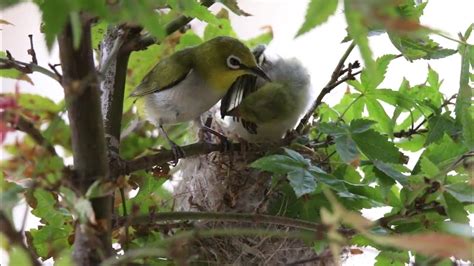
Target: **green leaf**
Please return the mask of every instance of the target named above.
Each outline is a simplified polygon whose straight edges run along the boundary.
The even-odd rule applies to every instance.
[[[472,106],[466,110],[468,111],[467,112],[462,114],[462,117],[461,122],[463,126],[463,140],[465,144],[470,150],[474,150],[474,114],[474,107]]]
[[[441,139],[446,132],[448,135],[452,135],[456,130],[455,122],[449,115],[449,113],[446,113],[442,115],[436,115],[432,117],[428,120],[428,129],[429,129],[426,140],[425,145],[428,145]]]
[[[401,37],[393,33],[388,32],[389,36],[392,43],[408,60],[427,59],[438,59],[446,57],[455,54],[457,50],[443,48],[437,43],[432,40],[428,36],[418,37],[406,37],[408,36]]]
[[[217,0],[217,2],[219,2],[226,6],[228,8],[234,13],[238,15],[245,16],[250,16],[252,15],[248,13],[241,9],[238,5],[237,0]]]
[[[31,261],[30,261],[28,253],[22,248],[18,246],[14,245],[16,246],[11,247],[11,249],[9,252],[9,265],[13,265],[30,266],[32,265]]]
[[[72,228],[70,225],[56,226],[49,225],[45,226],[39,226],[38,229],[31,229],[27,234],[29,240],[36,252],[41,258],[45,260],[49,258],[60,254],[62,250],[66,249],[70,247],[69,241],[69,237],[72,233]]]
[[[288,156],[284,155],[276,155],[272,155],[260,158],[249,165],[252,167],[273,173],[282,175],[292,171],[295,171],[305,166],[302,162],[295,160]]]
[[[19,95],[18,102],[19,104],[22,108],[30,110],[34,112],[43,112],[56,113],[60,111],[61,109],[62,108],[55,103],[49,98],[39,95],[26,93],[22,93],[20,94]]]
[[[375,63],[372,57],[372,52],[369,45],[368,36],[368,30],[364,23],[365,19],[363,13],[357,10],[357,4],[350,0],[344,0],[344,11],[348,27],[349,34],[357,45],[358,46],[368,72],[371,75],[375,73]]]
[[[162,186],[167,179],[162,178],[158,179],[151,175],[146,173],[142,175],[142,181],[139,188],[139,192],[137,194],[134,198],[130,199],[126,202],[128,211],[134,208],[138,208],[140,214],[148,214],[151,210],[156,208],[161,205],[161,201],[164,200],[162,192],[163,192]]]
[[[362,133],[370,129],[373,125],[377,123],[376,121],[364,119],[356,119],[351,121],[349,131],[354,134],[357,133]]]
[[[335,13],[338,5],[338,0],[311,0],[308,6],[306,13],[305,20],[303,24],[298,31],[295,37],[299,36],[307,32],[328,20],[329,16]]]
[[[400,160],[400,153],[393,143],[389,142],[386,137],[372,129],[371,129],[361,133],[353,134],[352,133],[352,137],[356,143],[361,152],[371,160],[377,160],[385,162],[398,163]]]
[[[324,133],[335,137],[349,134],[349,133],[345,125],[341,124],[333,123],[328,123],[322,122],[324,123],[320,123],[318,127],[319,130]]]
[[[474,196],[472,187],[467,183],[456,183],[454,184],[447,185],[443,188],[448,192],[456,199],[460,202],[463,203],[474,203]]]
[[[273,37],[273,31],[271,27],[266,27],[265,29],[264,27],[265,32],[255,37],[244,41],[244,42],[249,48],[253,48],[259,45],[264,44],[268,44],[272,41]]]
[[[41,218],[42,223],[56,227],[62,227],[66,221],[66,213],[60,212],[56,206],[57,205],[57,201],[50,192],[43,189],[39,189],[35,189],[33,195],[36,200],[37,204],[32,210],[32,214],[40,218]]]
[[[97,23],[93,24],[91,29],[92,41],[92,46],[94,49],[98,49],[100,43],[103,39],[104,36],[107,31],[107,28],[109,24],[105,21],[102,20]]]
[[[170,5],[172,9],[180,11],[185,15],[191,17],[196,18],[203,21],[214,24],[218,24],[219,22],[217,18],[205,7],[199,3],[195,0],[167,0],[168,4]]]
[[[203,41],[199,36],[192,31],[187,31],[186,33],[181,36],[179,44],[175,46],[175,51],[179,51],[183,49],[201,44]]]
[[[16,69],[0,69],[0,77],[8,78],[26,81],[27,82],[33,85],[34,85],[33,81],[31,80],[29,76],[22,72]],[[7,58],[6,55],[7,54],[3,51],[0,51],[0,58]]]
[[[397,252],[385,250],[384,250],[379,253],[375,259],[376,261],[374,265],[377,266],[388,266],[386,265],[395,266],[403,266],[408,263],[410,259],[409,256],[408,252]]]
[[[433,177],[439,174],[440,172],[439,168],[432,162],[426,157],[422,157],[421,160],[421,171],[429,177]]]
[[[379,57],[375,62],[375,72],[371,73],[366,70],[362,71],[361,76],[361,82],[366,91],[370,91],[376,89],[378,85],[380,85],[385,78],[385,75],[388,68],[388,66],[392,60],[396,58],[396,55],[388,54],[381,57]]]
[[[53,44],[56,37],[63,29],[69,17],[69,13],[71,10],[70,1],[58,0],[48,0],[46,1],[41,1],[39,5],[42,12],[42,19],[44,24],[42,26],[42,31],[44,32],[48,49],[51,49]]]
[[[359,159],[360,161],[359,154],[356,144],[352,138],[348,135],[343,135],[335,138],[335,141],[336,149],[339,155],[344,162],[348,164],[354,165],[358,165]]]
[[[468,214],[464,208],[463,204],[448,192],[444,192],[443,194],[444,202],[445,202],[444,206],[446,210],[448,215],[453,222],[468,224],[469,223],[469,219]]]
[[[459,123],[463,125],[463,136],[465,140],[472,144],[472,133],[473,129],[472,118],[472,114],[468,111],[472,111],[473,101],[472,99],[473,95],[473,88],[471,88],[469,84],[470,66],[471,49],[464,45],[460,46],[461,59],[461,63],[460,84],[458,95],[455,108],[456,120]],[[472,50],[474,51],[474,47]]]
[[[378,160],[373,160],[374,166],[381,171],[394,180],[399,182],[402,186],[407,186],[408,184],[408,177],[404,175],[393,167],[392,165]]]
[[[313,192],[316,188],[316,182],[314,177],[310,172],[303,168],[301,168],[288,172],[288,177],[289,182],[295,193],[298,198],[305,194],[308,194]]]
[[[383,106],[375,99],[370,96],[366,96],[368,97],[365,97],[365,103],[370,117],[377,121],[377,128],[382,132],[387,133],[392,136],[394,124],[390,118],[387,114]]]
[[[216,24],[208,24],[205,29],[203,39],[206,41],[214,38],[218,36],[227,36],[236,37],[236,35],[233,29],[232,28],[230,21],[228,17],[228,12],[226,9],[222,9],[217,15],[218,23]]]

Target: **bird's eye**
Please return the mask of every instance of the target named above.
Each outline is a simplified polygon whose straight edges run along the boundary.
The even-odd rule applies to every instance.
[[[231,69],[239,69],[241,65],[241,62],[239,58],[233,55],[230,55],[227,59],[227,66]]]

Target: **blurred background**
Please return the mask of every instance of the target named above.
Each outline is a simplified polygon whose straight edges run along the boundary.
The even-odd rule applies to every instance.
[[[271,26],[274,36],[268,49],[284,57],[295,57],[302,61],[311,75],[315,96],[324,87],[340,57],[349,44],[340,42],[346,35],[344,14],[340,9],[323,25],[295,39],[296,33],[303,22],[308,1],[304,0],[285,1],[281,0],[238,0],[241,9],[253,15],[247,18],[230,14],[232,25],[240,38],[247,39],[261,34],[265,27]],[[9,22],[14,25],[0,24],[0,47],[2,51],[9,50],[16,59],[22,61],[30,61],[30,57],[27,53],[29,46],[28,34],[33,34],[36,53],[40,65],[45,66],[49,63],[54,64],[59,63],[58,49],[56,44],[49,52],[40,30],[41,16],[37,7],[32,3],[26,2],[5,10],[1,10],[1,19]],[[458,0],[456,1],[430,1],[421,20],[422,24],[440,30],[449,36],[455,37],[459,31],[464,31],[473,21],[474,0]],[[63,90],[57,82],[39,74],[30,75],[34,85],[27,82],[1,78],[1,93],[12,92],[17,89],[24,93],[28,92],[47,96],[57,102],[63,99]],[[408,64],[404,59],[396,59],[390,65],[388,74],[381,87],[397,89],[404,77],[413,84],[424,83],[428,69],[428,62],[421,59]],[[460,60],[459,54],[440,60],[431,60],[430,66],[438,72],[444,81],[441,90],[446,95],[450,96],[458,91]],[[386,34],[370,37],[370,44],[375,57],[385,54],[399,54],[390,42]],[[378,252],[374,249],[367,248],[363,254],[350,256],[343,265],[372,265]],[[337,103],[347,88],[342,84],[324,99],[331,105]],[[16,206],[14,214],[16,226],[20,228],[26,205]],[[364,216],[373,219],[379,218],[388,210],[384,208],[364,211]],[[431,36],[444,47],[456,49],[457,43],[438,36]],[[38,226],[38,219],[30,214],[27,221],[26,229]],[[191,23],[192,29],[201,34],[205,24],[196,20]],[[7,265],[6,253],[0,251],[0,265]],[[348,60],[353,61],[360,58],[358,51],[354,51]],[[22,134],[9,134],[6,142],[11,142]],[[217,12],[222,6],[216,4],[211,9]],[[8,155],[0,149],[2,159]]]

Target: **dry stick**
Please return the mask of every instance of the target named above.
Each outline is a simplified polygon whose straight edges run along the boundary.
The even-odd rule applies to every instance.
[[[41,265],[34,251],[24,244],[23,237],[19,232],[17,232],[3,211],[1,211],[0,214],[0,231],[9,241],[9,243],[19,246],[21,248],[27,253],[32,265],[39,266]]]
[[[340,80],[338,80],[340,76],[344,66],[345,62],[355,46],[355,42],[352,42],[343,55],[339,61],[336,67],[333,72],[330,80],[322,90],[313,104],[309,110],[301,120],[299,124],[296,129],[297,132],[302,132],[305,125],[306,125],[316,109],[320,106],[324,97],[328,94],[336,87],[342,83],[352,78],[356,73],[347,76]]]

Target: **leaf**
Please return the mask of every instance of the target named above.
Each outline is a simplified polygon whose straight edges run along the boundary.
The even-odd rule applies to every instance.
[[[356,144],[352,138],[348,135],[343,135],[335,138],[335,141],[336,149],[339,155],[344,162],[354,166],[358,166],[360,161],[359,154]]]
[[[376,160],[384,162],[398,163],[400,160],[400,153],[396,147],[392,143],[388,141],[386,137],[372,129],[371,129],[361,133],[353,134],[352,133],[352,137],[363,154],[364,153],[371,161]]]
[[[288,156],[284,155],[280,155],[272,155],[264,157],[257,160],[250,164],[251,167],[259,169],[273,173],[281,175],[285,174],[289,172],[298,170],[305,165],[295,160]]]
[[[15,25],[6,20],[2,19],[0,19],[0,24],[9,25],[13,25],[13,26]]]
[[[324,133],[335,137],[339,136],[346,135],[349,133],[344,125],[333,123],[328,123],[322,122],[324,123],[320,123],[318,127],[319,130]]]
[[[429,177],[434,177],[440,173],[440,171],[438,167],[426,157],[422,157],[421,160],[421,171]]]
[[[474,203],[473,187],[471,186],[467,183],[454,183],[456,184],[451,184],[447,185],[444,187],[445,191],[449,192],[455,199],[462,203]]]
[[[394,180],[399,182],[402,186],[407,186],[408,184],[408,177],[404,175],[389,164],[378,160],[373,160],[374,166],[381,171]]]
[[[167,0],[168,4],[170,5],[172,9],[180,11],[186,16],[196,18],[203,21],[214,24],[218,24],[219,22],[217,18],[204,6],[200,4],[195,0]]]
[[[388,265],[393,266],[403,266],[408,263],[410,259],[409,256],[408,252],[397,252],[385,250],[383,250],[377,255],[375,259],[376,261],[374,265],[377,266],[384,266]]]
[[[308,194],[313,192],[316,188],[316,182],[314,176],[310,174],[310,172],[303,168],[299,168],[299,169],[288,172],[288,177],[287,177],[290,182],[290,184],[298,198],[305,194]]]
[[[272,40],[273,38],[273,30],[271,26],[266,26],[262,28],[264,31],[263,33],[255,37],[244,41],[244,42],[249,48],[253,48],[259,45],[264,44],[268,45]]]
[[[38,229],[31,229],[27,234],[29,241],[34,248],[36,253],[44,260],[53,257],[61,253],[61,251],[70,247],[69,241],[69,237],[72,232],[72,228],[70,225],[56,226],[48,225],[46,226],[39,226]]]
[[[133,210],[133,208],[138,208],[138,213],[143,214],[149,214],[151,210],[157,208],[162,200],[164,199],[162,194],[163,190],[162,187],[166,180],[167,179],[162,178],[158,179],[149,174],[141,174],[141,178],[142,180],[137,194],[134,198],[130,199],[126,202],[128,210]]]
[[[32,214],[40,218],[41,218],[42,223],[56,227],[62,227],[66,220],[66,215],[58,210],[56,206],[57,201],[50,192],[43,189],[35,189],[33,194],[35,199],[36,199],[37,203],[36,207],[32,209]]]
[[[42,1],[38,4],[42,12],[42,18],[43,24],[41,28],[42,32],[44,32],[48,49],[51,49],[54,41],[56,37],[63,29],[67,21],[71,10],[70,1],[56,0],[50,0],[46,1]]]
[[[40,95],[34,94],[24,93],[19,94],[19,95],[17,100],[19,105],[20,106],[25,109],[32,110],[30,111],[37,112],[43,112],[56,113],[60,111],[61,107],[59,106],[53,101],[49,98]]]
[[[469,223],[469,219],[468,214],[464,208],[463,204],[454,197],[449,193],[444,191],[443,195],[444,201],[445,202],[444,206],[446,210],[448,215],[453,222],[468,224]]]
[[[442,115],[436,115],[432,117],[428,120],[428,132],[425,144],[425,146],[437,141],[441,139],[446,132],[448,135],[452,135],[456,130],[455,122],[449,115],[449,113],[446,113]]]
[[[471,107],[466,110],[468,111],[462,114],[461,122],[463,126],[463,140],[465,144],[470,150],[474,150],[474,119],[473,115],[474,111],[474,107],[471,106]]]
[[[16,245],[14,245],[10,250],[8,254],[9,260],[9,265],[13,265],[30,266],[32,265],[31,261],[30,261],[28,253],[22,248]]]
[[[85,194],[86,198],[91,199],[98,198],[106,196],[111,195],[113,194],[116,188],[115,184],[113,182],[102,179],[99,179],[90,185]]]
[[[393,45],[409,60],[426,59],[438,59],[446,57],[455,54],[457,50],[443,48],[437,43],[432,40],[427,36],[420,37],[416,38],[416,37],[399,36],[393,33],[387,33]]]
[[[96,219],[95,214],[90,201],[84,198],[81,198],[77,199],[74,205],[74,209],[75,211],[78,215],[79,220],[81,224],[92,223],[90,224],[96,225],[97,223]]]
[[[97,23],[93,24],[91,29],[92,47],[92,48],[97,49],[99,48],[99,45],[102,40],[103,40],[104,36],[107,31],[108,23],[102,20]]]
[[[35,85],[34,84],[30,77],[26,74],[16,69],[12,69],[14,68],[10,69],[0,69],[0,77],[8,78],[26,81],[27,82],[33,85]],[[6,55],[6,53],[2,51],[0,51],[0,58],[7,58]]]
[[[446,234],[429,232],[427,233],[422,233],[410,235],[399,235],[387,237],[372,237],[380,244],[393,246],[395,247],[406,250],[414,251],[427,256],[440,257],[446,257],[448,258],[453,256],[459,259],[470,260],[474,260],[474,253],[472,253],[474,246],[471,241],[460,237]]]
[[[350,130],[351,133],[362,133],[370,129],[373,125],[377,123],[376,121],[364,119],[356,119],[351,121],[349,130]]]
[[[375,71],[375,63],[372,57],[372,52],[369,45],[368,36],[368,30],[364,23],[364,17],[360,10],[357,10],[357,4],[350,0],[344,0],[344,11],[348,27],[349,34],[357,45],[358,46],[368,72],[371,76]]]
[[[383,106],[375,99],[370,96],[366,96],[365,99],[365,103],[370,117],[377,121],[377,128],[379,128],[381,132],[387,133],[392,136],[394,124],[390,118],[387,114]]]
[[[298,31],[295,37],[297,37],[307,32],[328,20],[329,16],[335,13],[338,5],[338,0],[311,0],[306,11],[305,21]]]
[[[245,16],[251,16],[251,15],[240,8],[237,3],[237,0],[217,0],[217,2],[219,2],[226,6],[228,8],[234,13],[238,15]]]
[[[388,54],[380,57],[376,59],[375,64],[375,71],[372,73],[367,72],[369,71],[364,70],[361,74],[361,82],[366,91],[370,91],[376,89],[378,85],[380,85],[385,78],[385,75],[389,65],[391,61],[397,57],[396,55]]]
[[[175,51],[179,51],[183,49],[201,44],[203,41],[199,36],[192,31],[187,31],[186,33],[181,36],[179,44],[175,46]]]
[[[463,137],[468,140],[471,139],[468,143],[472,142],[472,138],[473,124],[468,122],[472,122],[472,113],[468,113],[470,109],[472,112],[473,99],[472,101],[473,94],[472,89],[469,84],[470,66],[470,57],[474,55],[471,55],[471,49],[464,45],[460,45],[461,61],[460,85],[458,95],[455,108],[456,120],[459,123],[463,125]],[[474,53],[474,48],[472,50]]]

